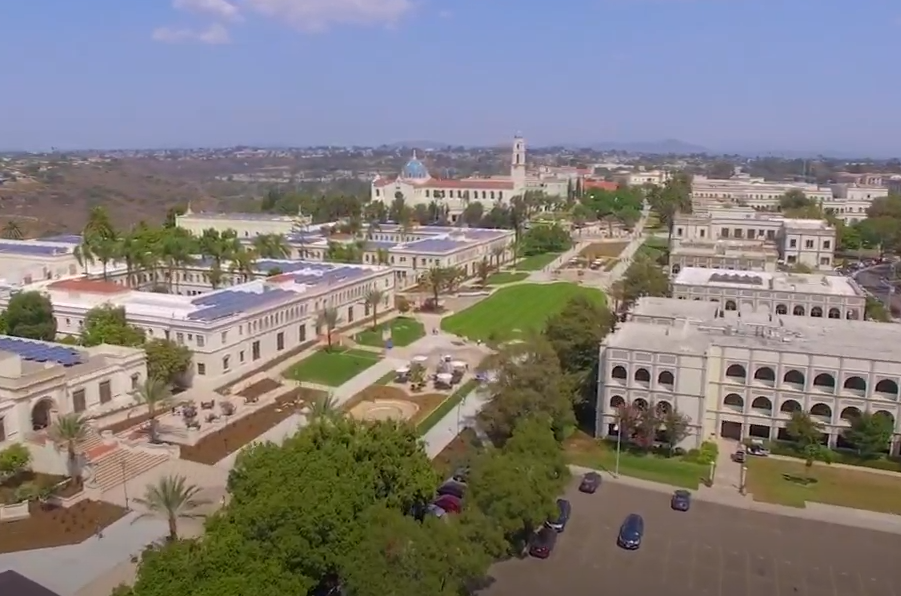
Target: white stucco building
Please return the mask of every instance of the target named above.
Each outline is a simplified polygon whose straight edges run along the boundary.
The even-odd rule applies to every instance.
[[[0,335],[0,449],[11,443],[23,441],[30,433],[48,427],[58,415],[76,413],[90,417],[126,407],[134,402],[133,393],[147,378],[144,350],[104,345],[91,348],[83,348]]]
[[[565,197],[571,178],[550,173],[533,172],[527,171],[526,154],[526,141],[520,136],[516,136],[513,141],[509,176],[497,176],[482,178],[442,179],[433,177],[423,162],[414,155],[396,178],[377,177],[371,184],[371,200],[381,201],[388,205],[398,196],[402,196],[408,205],[436,203],[447,207],[451,221],[455,222],[471,201],[481,202],[487,212],[496,204],[508,202],[515,196],[521,195],[528,191],[540,191],[551,197]]]
[[[65,235],[33,240],[0,240],[0,281],[12,284],[54,279],[76,274],[82,270],[75,255],[75,249],[81,242],[81,237],[76,235]]]
[[[744,314],[753,314],[838,319],[863,319],[866,301],[866,293],[853,279],[839,275],[803,274],[782,272],[738,271],[719,269],[684,268],[672,279],[672,297],[678,299],[720,303],[725,312],[735,311]]]
[[[830,270],[834,269],[835,229],[825,221],[787,218],[776,213],[762,212],[746,207],[714,208],[676,217],[673,230],[674,245],[671,257],[671,270],[675,272],[683,266],[706,266],[711,263],[726,268],[757,270],[769,270],[768,265],[771,261],[767,253],[767,248],[775,249],[779,260],[788,265],[801,264],[816,270]],[[743,250],[755,251],[754,255],[742,258],[737,255]],[[734,256],[728,257],[724,254],[731,251]],[[686,249],[680,248],[685,241]]]
[[[667,170],[645,170],[641,169],[633,171],[624,171],[618,172],[613,175],[613,180],[620,185],[641,187],[646,185],[663,186],[672,176],[671,172]]]
[[[863,186],[856,184],[840,183],[831,185],[833,197],[822,202],[823,209],[845,223],[850,224],[866,219],[868,210],[875,199],[885,197],[890,193],[888,188],[877,186]]]
[[[380,311],[385,312],[394,307],[394,272],[390,267],[285,261],[277,263],[283,274],[194,295],[164,294],[127,288],[124,282],[124,271],[112,276],[118,282],[79,278],[38,282],[12,291],[41,291],[51,299],[58,326],[58,335],[80,335],[86,314],[93,308],[104,305],[124,308],[129,322],[145,331],[149,338],[165,338],[190,348],[193,353],[193,384],[219,386],[302,344],[318,339],[317,316],[326,308],[337,308],[342,328],[370,315],[370,306],[365,302],[370,290],[379,290],[383,296]],[[188,271],[185,275],[198,275],[197,287],[209,288],[205,273]],[[0,293],[0,308],[6,308],[11,292]]]
[[[699,174],[693,177],[691,195],[693,203],[700,206],[739,205],[762,209],[775,210],[780,204],[780,199],[790,190],[801,190],[809,200],[819,203],[832,199],[832,190],[812,184],[768,181],[762,178],[753,178],[745,174],[739,174],[730,179],[711,179]]]
[[[643,298],[636,304],[629,319],[603,341],[600,351],[596,433],[599,437],[616,433],[616,410],[625,404],[664,411],[673,407],[691,419],[691,434],[682,445],[692,449],[711,436],[788,439],[785,428],[793,411],[804,410],[823,425],[824,441],[833,446],[848,446],[841,434],[855,416],[866,411],[889,417],[896,429],[890,452],[899,453],[901,420],[899,386],[901,375],[901,326],[858,320],[781,316],[724,311],[718,303],[659,298]]]

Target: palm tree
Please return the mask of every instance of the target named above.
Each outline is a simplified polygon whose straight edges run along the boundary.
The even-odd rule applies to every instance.
[[[289,257],[291,253],[291,249],[285,242],[283,236],[276,234],[262,234],[253,238],[253,247],[255,252],[263,259],[285,259]]]
[[[73,249],[73,254],[79,264],[86,274],[89,265],[93,265],[96,261],[92,247],[88,240],[83,237],[81,243]]]
[[[438,307],[440,294],[447,286],[449,277],[446,269],[437,266],[431,268],[425,273],[423,281],[425,285],[429,288],[433,295],[434,308]]]
[[[507,248],[503,246],[496,246],[491,249],[491,256],[493,257],[496,269],[500,269],[501,264],[501,260],[505,254],[507,250]],[[489,266],[491,262],[489,258]]]
[[[23,231],[17,222],[13,220],[9,220],[0,232],[0,237],[5,239],[20,240],[23,238]]]
[[[256,259],[258,255],[254,249],[243,249],[233,255],[229,268],[229,272],[241,274],[244,282],[248,281],[256,274]]]
[[[386,249],[380,248],[376,250],[376,261],[378,265],[385,265],[389,264],[389,260],[390,256],[389,251]]]
[[[120,241],[113,231],[106,236],[98,237],[89,241],[92,245],[92,251],[94,256],[102,265],[102,276],[105,281],[108,277],[108,270],[109,264],[115,261],[120,256]]]
[[[180,228],[173,228],[166,231],[158,243],[157,253],[165,266],[167,271],[169,290],[171,294],[174,285],[175,293],[179,292],[178,273],[184,268],[194,263],[194,255],[199,249],[195,238],[188,232]]]
[[[105,238],[113,235],[114,230],[107,210],[102,206],[96,206],[91,209],[87,222],[83,229],[82,235],[84,239],[97,238]]]
[[[212,288],[216,289],[221,285],[223,274],[222,264],[232,259],[242,248],[235,231],[229,230],[222,232],[211,228],[203,231],[199,241],[199,248],[202,255],[212,261],[208,275]]]
[[[148,509],[134,520],[154,516],[162,516],[166,518],[169,528],[168,541],[173,542],[178,540],[178,519],[193,519],[205,517],[204,514],[196,512],[197,508],[210,503],[205,499],[198,499],[197,496],[201,489],[195,485],[186,485],[186,478],[182,476],[169,475],[160,479],[157,484],[147,485],[143,498],[134,498],[134,502]]]
[[[132,288],[135,284],[135,276],[138,271],[145,268],[148,264],[149,248],[145,243],[142,235],[133,231],[121,237],[116,251],[124,262],[126,267],[126,285]]]
[[[156,418],[159,410],[164,409],[168,406],[172,396],[166,383],[154,377],[148,377],[143,384],[136,389],[133,394],[138,403],[146,405],[148,412],[150,437],[151,443],[156,443],[157,439],[157,422]]]
[[[331,392],[320,397],[314,401],[309,411],[308,418],[311,422],[322,421],[332,421],[340,417],[342,411],[334,394]]]
[[[478,263],[477,268],[477,275],[482,286],[486,286],[488,278],[490,275],[492,270],[491,266],[487,257],[484,257],[481,262]]]
[[[332,343],[333,333],[339,322],[340,318],[337,308],[332,307],[328,307],[318,313],[316,322],[317,332],[321,331],[321,329],[325,326],[327,338],[327,351],[330,351],[332,347]]]
[[[78,483],[81,479],[81,472],[78,460],[77,448],[79,443],[86,439],[88,432],[88,423],[79,413],[71,413],[59,416],[50,429],[49,435],[52,441],[59,447],[65,446],[67,452],[69,476]]]
[[[377,326],[378,308],[384,298],[384,292],[373,287],[367,294],[365,298],[365,304],[372,310],[372,326],[374,330]]]

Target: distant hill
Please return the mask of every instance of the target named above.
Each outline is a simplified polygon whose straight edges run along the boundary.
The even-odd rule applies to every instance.
[[[600,151],[620,151],[633,153],[664,154],[690,154],[709,153],[710,151],[705,147],[689,143],[674,139],[667,139],[662,141],[640,142],[601,142],[590,144],[589,148]]]
[[[445,142],[439,142],[424,140],[411,140],[407,141],[402,141],[389,144],[387,147],[398,149],[406,148],[429,149],[441,149],[455,145]]]

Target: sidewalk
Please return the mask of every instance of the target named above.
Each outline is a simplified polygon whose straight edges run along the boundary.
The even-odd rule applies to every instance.
[[[707,488],[702,486],[693,495],[695,500],[771,514],[836,524],[896,534],[901,534],[901,516],[840,507],[816,503],[808,503],[805,508],[797,508],[754,501],[752,495],[741,496],[738,492],[722,487]],[[570,465],[570,469],[577,476],[592,470],[604,475],[604,482],[616,482],[642,489],[668,494],[672,494],[674,487],[667,485],[624,476],[615,477],[608,472]]]

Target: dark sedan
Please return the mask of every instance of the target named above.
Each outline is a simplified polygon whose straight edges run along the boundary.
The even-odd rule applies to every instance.
[[[529,554],[534,557],[543,559],[548,558],[553,550],[557,540],[557,533],[554,529],[544,526],[532,537],[530,543]]]
[[[676,511],[687,512],[691,506],[691,494],[689,491],[680,489],[674,492],[671,499],[671,508]]]
[[[579,487],[580,492],[591,494],[595,493],[601,485],[601,475],[596,472],[587,472],[582,478]]]
[[[622,548],[629,550],[635,550],[639,549],[642,541],[644,530],[644,525],[643,518],[639,515],[634,513],[627,516],[621,526],[617,538],[617,544]]]

